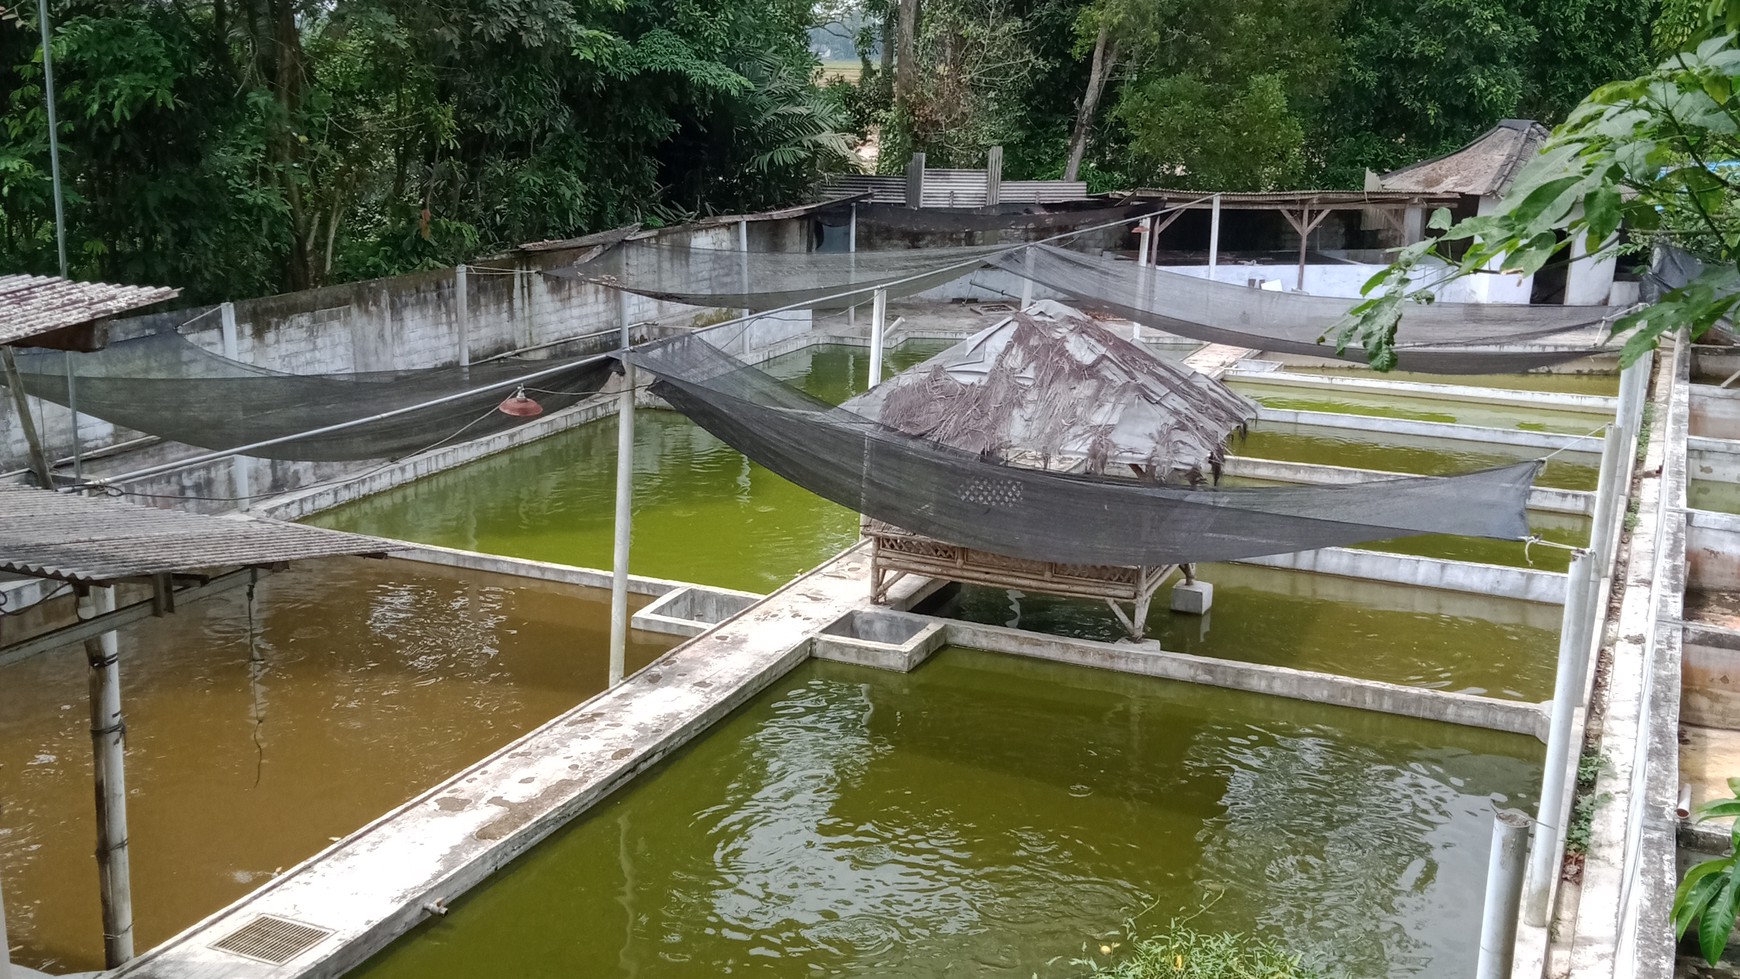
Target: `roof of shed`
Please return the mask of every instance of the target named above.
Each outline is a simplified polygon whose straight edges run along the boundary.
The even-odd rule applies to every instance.
[[[1550,134],[1546,127],[1532,120],[1506,119],[1453,153],[1416,163],[1385,174],[1379,182],[1385,190],[1459,194],[1478,196],[1501,196],[1508,191],[1518,172],[1538,153]]]
[[[12,274],[0,276],[0,344],[19,343],[57,331],[76,327],[174,298],[180,294],[179,288],[148,287],[77,281],[56,277]]]
[[[1222,192],[1151,188],[1128,190],[1104,196],[1162,203],[1185,209],[1212,209],[1217,197],[1222,209],[1275,210],[1298,208],[1347,209],[1371,207],[1401,207],[1453,202],[1453,197],[1445,193],[1402,190],[1352,191],[1312,190],[1260,192]]]
[[[13,485],[0,485],[0,572],[89,584],[157,575],[349,555],[384,554],[395,546],[390,541],[253,517],[216,517],[138,505],[111,498],[72,495]]]
[[[1028,312],[1016,314],[845,403],[844,408],[897,429],[993,459],[1026,467],[1105,474],[1133,464],[1170,482],[1177,473],[1194,482],[1220,466],[1227,434],[1257,417],[1257,406],[1214,379],[1163,359],[1117,335],[1080,311],[1053,301],[1039,301]]]

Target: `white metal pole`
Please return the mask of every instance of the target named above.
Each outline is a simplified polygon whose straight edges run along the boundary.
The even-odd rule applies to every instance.
[[[1627,435],[1619,424],[1609,425],[1604,442],[1591,533],[1590,548],[1596,562],[1597,572],[1592,578],[1598,579],[1611,573],[1619,501],[1625,497],[1630,475],[1625,463]]]
[[[97,849],[106,967],[115,969],[133,958],[134,950],[124,762],[125,727],[122,715],[117,635],[112,630],[84,642],[87,657],[97,811]],[[80,599],[88,620],[116,610],[116,601],[113,587],[96,587]]]
[[[880,384],[883,378],[883,353],[884,335],[887,311],[887,293],[885,289],[877,289],[874,294],[870,346],[870,360],[868,380],[868,387],[872,388]]]
[[[1023,311],[1030,307],[1033,301],[1033,281],[1034,251],[1035,245],[1029,245],[1023,252],[1023,266],[1024,272],[1020,302],[1020,307]]]
[[[1211,213],[1211,222],[1209,243],[1208,264],[1209,276],[1212,280],[1218,264],[1218,259],[1221,213],[1221,195],[1217,193],[1213,197]]]
[[[246,511],[251,504],[252,490],[251,482],[252,462],[248,457],[237,455],[230,460],[232,495],[236,498],[237,508]],[[230,302],[224,302],[219,307],[220,331],[223,357],[233,361],[239,360],[239,334],[234,304]]]
[[[1140,225],[1138,255],[1138,265],[1144,267],[1149,264],[1149,252],[1154,234],[1154,220],[1151,216],[1142,219]]]
[[[1562,620],[1554,696],[1551,706],[1547,747],[1534,841],[1531,849],[1524,899],[1526,919],[1531,926],[1545,927],[1549,914],[1548,904],[1560,849],[1558,839],[1563,813],[1573,716],[1581,701],[1584,653],[1579,647],[1589,609],[1588,575],[1593,566],[1591,556],[1581,550],[1574,555],[1567,577],[1566,599]]]
[[[740,277],[743,291],[745,296],[753,290],[750,281],[748,250],[747,219],[740,219],[737,224],[738,249],[740,253]],[[747,316],[753,311],[744,307],[742,315]]]
[[[854,285],[856,281],[855,275],[856,271],[855,261],[857,230],[857,204],[852,204],[850,210],[850,215],[848,229],[848,254],[855,256],[851,261],[851,265]],[[857,303],[853,302],[848,308],[848,324],[855,328]]]
[[[455,268],[455,290],[454,294],[457,354],[457,362],[460,367],[470,366],[469,333],[468,268],[464,263]]]
[[[1509,979],[1516,940],[1517,919],[1522,894],[1523,872],[1527,850],[1530,821],[1524,812],[1507,808],[1496,812],[1489,861],[1476,979]]]
[[[75,378],[72,352],[63,352],[63,364],[67,396],[67,406],[70,415],[71,433],[71,445],[75,480],[82,482],[83,477],[82,454],[82,444],[79,431],[79,414],[77,404],[76,382]]]
[[[625,359],[623,365],[623,388],[619,396],[617,459],[611,602],[611,625],[609,655],[609,686],[614,687],[624,679],[626,666],[626,646],[628,627],[627,591],[632,527],[632,508],[634,445],[635,370]],[[626,354],[631,344],[626,292],[617,291],[621,331],[621,350]]]
[[[3,886],[3,880],[0,880],[0,979],[12,979],[13,974],[11,966],[9,938],[7,928]]]

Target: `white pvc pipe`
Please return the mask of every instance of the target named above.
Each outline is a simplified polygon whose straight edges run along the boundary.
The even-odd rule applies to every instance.
[[[1145,268],[1149,263],[1149,253],[1154,235],[1154,220],[1151,216],[1143,219],[1140,225],[1141,230],[1138,251],[1138,265]]]
[[[614,522],[608,686],[614,687],[624,679],[626,667],[626,646],[628,627],[627,593],[632,527],[632,508],[634,443],[635,370],[625,359],[623,363],[623,388],[619,396],[616,487]],[[622,350],[626,353],[631,346],[626,292],[618,292]]]
[[[1208,262],[1209,277],[1212,279],[1218,263],[1219,240],[1221,219],[1221,194],[1215,194],[1212,202]]]
[[[850,210],[850,216],[848,228],[848,253],[855,256],[857,235],[857,204],[852,204]],[[848,325],[855,327],[856,321],[856,313],[857,303],[848,306]],[[854,257],[852,261],[852,268],[854,283],[856,270]]]
[[[1549,731],[1535,836],[1531,850],[1524,897],[1526,920],[1533,927],[1545,927],[1549,916],[1549,901],[1561,851],[1559,833],[1563,817],[1573,718],[1580,704],[1584,672],[1585,620],[1590,615],[1589,574],[1594,566],[1591,556],[1584,552],[1575,553],[1567,578],[1566,602],[1562,619],[1554,695],[1550,708]]]
[[[84,642],[87,657],[97,810],[98,862],[106,968],[117,968],[134,957],[134,944],[124,762],[125,734],[121,705],[117,636],[112,630]],[[116,601],[113,587],[95,587],[79,601],[88,620],[115,611]]]
[[[885,289],[879,289],[874,292],[870,347],[870,358],[868,387],[872,388],[881,383],[883,376],[883,355],[887,310],[887,293]]]
[[[1495,813],[1477,965],[1476,979],[1509,979],[1516,941],[1517,921],[1521,898],[1530,822],[1526,814],[1515,809],[1503,809]]]
[[[1616,424],[1608,427],[1604,442],[1593,516],[1590,546],[1599,572],[1592,577],[1598,578],[1611,573],[1617,536],[1616,532],[1619,503],[1625,496],[1628,489],[1630,470],[1625,464],[1627,437],[1622,427]]]
[[[239,510],[245,511],[249,509],[253,495],[251,482],[252,468],[251,459],[238,455],[231,458],[230,463],[232,494]],[[233,361],[239,361],[239,333],[234,304],[230,302],[223,302],[219,308],[220,329],[223,357]]]

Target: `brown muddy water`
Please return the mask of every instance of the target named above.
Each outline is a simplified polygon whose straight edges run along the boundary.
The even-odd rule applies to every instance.
[[[608,593],[410,562],[346,559],[307,564],[262,579],[254,603],[252,645],[245,588],[189,605],[173,616],[141,622],[120,632],[123,703],[128,725],[127,778],[138,949],[153,946],[537,725],[605,688],[607,667]],[[21,964],[57,973],[102,967],[86,672],[82,646],[62,649],[0,669],[0,863],[15,959]],[[627,665],[635,670],[670,647],[663,637],[633,633]]]

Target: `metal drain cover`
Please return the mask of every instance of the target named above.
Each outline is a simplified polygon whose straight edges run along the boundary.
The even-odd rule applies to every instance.
[[[283,964],[335,933],[331,930],[284,918],[268,915],[258,915],[251,921],[226,937],[214,943],[209,947],[268,964]]]

